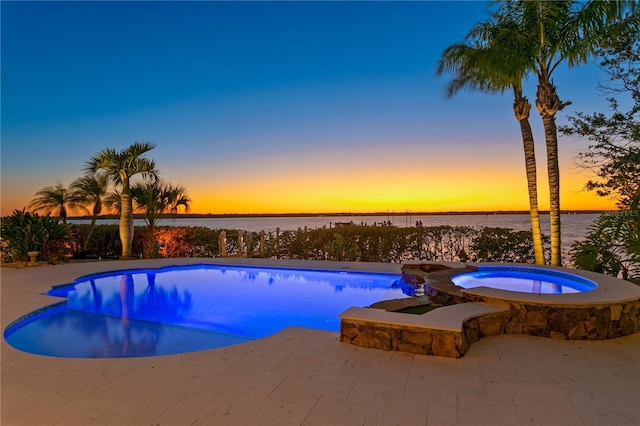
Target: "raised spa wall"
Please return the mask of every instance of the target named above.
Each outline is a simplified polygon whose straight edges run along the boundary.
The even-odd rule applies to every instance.
[[[413,262],[403,264],[402,279],[406,284],[425,289],[427,297],[403,303],[431,303],[443,306],[421,315],[400,314],[397,306],[400,301],[385,302],[366,308],[353,308],[341,315],[341,341],[364,347],[452,357],[462,357],[470,345],[482,337],[503,334],[517,334],[573,340],[590,340],[609,339],[632,334],[640,331],[640,287],[628,282],[599,274],[580,271],[580,275],[597,282],[599,287],[591,292],[560,295],[545,295],[511,292],[483,287],[472,289],[463,289],[452,282],[452,276],[478,269],[472,264],[448,264],[429,262]],[[384,308],[385,312],[370,312]]]

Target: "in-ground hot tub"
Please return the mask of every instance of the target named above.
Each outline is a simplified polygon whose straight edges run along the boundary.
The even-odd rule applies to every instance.
[[[640,286],[602,274],[559,267],[522,264],[468,264],[453,262],[410,261],[402,265],[402,279],[405,284],[415,288],[416,301],[426,306],[433,304],[435,309],[407,311],[397,309],[393,303],[378,304],[365,308],[352,308],[341,314],[341,340],[358,346],[456,358],[464,355],[470,345],[483,337],[504,334],[520,334],[561,339],[580,340],[608,339],[640,332]]]
[[[483,263],[479,264],[460,264],[437,265],[437,270],[422,275],[426,291],[433,300],[446,305],[473,302],[508,308],[510,313],[503,329],[504,334],[522,334],[574,340],[591,339],[608,339],[631,334],[640,331],[640,287],[630,282],[593,272],[545,265]],[[403,269],[403,280],[407,271],[426,270],[434,267],[434,262],[424,262],[419,265],[411,264],[408,270]]]
[[[456,286],[468,289],[479,287],[487,287],[496,289],[516,292],[542,294],[562,294],[586,292],[596,289],[598,285],[594,281],[569,272],[539,268],[504,266],[479,266],[475,270],[453,276],[451,280]]]

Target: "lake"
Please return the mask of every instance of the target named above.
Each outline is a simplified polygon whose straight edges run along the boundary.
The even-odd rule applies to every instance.
[[[307,216],[232,217],[212,218],[186,218],[164,219],[159,222],[159,226],[199,226],[214,229],[235,229],[254,232],[275,232],[278,227],[281,231],[288,230],[294,230],[305,227],[309,228],[334,227],[336,222],[373,225],[374,223],[389,222],[393,225],[400,227],[414,226],[419,220],[425,226],[436,226],[449,225],[453,226],[498,227],[509,228],[517,231],[530,230],[530,219],[528,213],[522,214],[490,214],[416,215],[381,215],[335,216],[329,215]],[[564,250],[568,250],[574,241],[584,239],[592,222],[601,215],[597,213],[566,213],[561,216],[562,245]],[[549,236],[549,214],[542,214],[540,217],[542,233]],[[118,219],[98,219],[98,224],[118,224]],[[90,219],[69,219],[68,223],[89,224]],[[137,226],[145,226],[143,219],[136,219],[133,223]]]

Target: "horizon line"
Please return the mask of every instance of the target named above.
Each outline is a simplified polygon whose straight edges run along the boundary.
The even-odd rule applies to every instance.
[[[165,218],[228,218],[251,217],[306,217],[329,216],[416,216],[443,215],[496,215],[519,214],[529,214],[529,210],[481,210],[479,211],[444,211],[440,212],[418,211],[414,212],[410,211],[364,212],[326,212],[274,213],[187,213],[161,214],[160,217]],[[617,210],[605,209],[572,209],[570,210],[561,210],[560,214],[575,214],[604,213]],[[97,216],[97,219],[107,219],[118,218],[120,214],[106,214]],[[73,216],[68,216],[67,219],[91,219],[92,215],[75,215]],[[144,213],[134,213],[134,217],[140,218],[144,217]],[[550,210],[539,210],[539,214],[548,214]]]

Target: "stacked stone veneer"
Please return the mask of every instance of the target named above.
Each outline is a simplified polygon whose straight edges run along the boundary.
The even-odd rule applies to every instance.
[[[463,321],[459,330],[443,329],[425,326],[418,327],[410,325],[390,324],[378,321],[357,320],[352,318],[342,319],[341,324],[340,341],[363,347],[379,349],[390,351],[394,350],[416,354],[440,356],[458,358],[464,355],[471,344],[486,336],[493,336],[502,334],[508,319],[508,312],[499,312],[484,315]]]
[[[608,339],[632,334],[640,331],[640,298],[612,303],[602,303],[592,302],[588,304],[552,303],[538,303],[534,301],[510,300],[468,293],[453,284],[450,277],[476,268],[466,265],[464,269],[456,268],[441,269],[425,275],[427,291],[432,299],[442,304],[477,302],[503,307],[509,309],[509,318],[504,328],[504,334],[519,334],[575,340],[589,340]],[[402,270],[404,274],[409,275],[417,268],[413,266]],[[416,272],[416,276],[423,275]]]
[[[538,303],[534,301],[510,300],[468,293],[453,284],[452,276],[475,269],[473,266],[463,265],[454,266],[429,263],[403,265],[402,275],[405,282],[417,286],[424,286],[430,300],[445,306],[436,309],[451,309],[457,304],[461,319],[458,327],[441,327],[435,322],[432,326],[428,320],[416,321],[414,315],[389,312],[384,315],[351,315],[348,311],[341,315],[340,341],[364,347],[457,358],[463,356],[471,344],[486,336],[494,336],[502,334],[520,334],[574,340],[585,340],[608,339],[632,334],[640,331],[640,297],[615,303],[586,303],[572,305],[568,303]],[[380,306],[372,306],[377,309],[396,310]],[[430,315],[432,311],[422,315]]]
[[[524,302],[505,301],[493,298],[472,295],[468,295],[468,299],[499,306],[508,307],[510,313],[508,321],[504,329],[504,334],[520,334],[574,340],[590,340],[609,339],[629,335],[640,331],[640,301],[635,301],[603,305],[575,306],[557,306]]]

